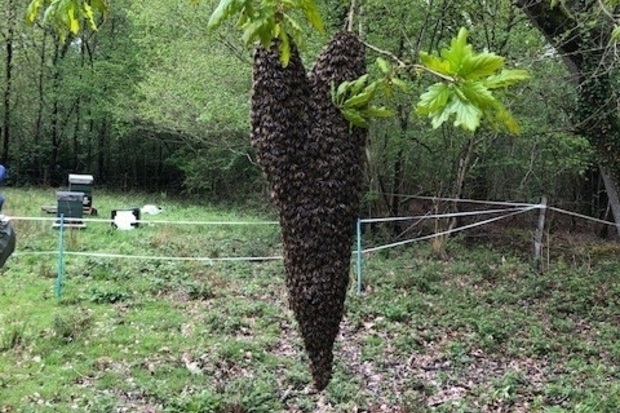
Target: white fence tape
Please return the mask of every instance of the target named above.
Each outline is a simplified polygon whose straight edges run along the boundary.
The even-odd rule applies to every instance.
[[[550,207],[542,204],[531,204],[473,200],[430,197],[394,194],[394,195],[421,199],[448,201],[456,201],[480,204],[511,206],[516,207],[478,211],[403,217],[375,218],[361,219],[364,224],[371,223],[431,219],[484,215],[510,212],[506,214],[441,232],[413,239],[405,240],[362,250],[363,254],[382,250],[459,232],[484,225],[514,216],[536,209],[545,208],[563,214],[615,227],[616,223],[595,218],[554,207]],[[78,252],[64,251],[63,254],[69,256],[83,256],[88,257],[172,261],[225,262],[252,262],[282,260],[283,256],[247,257],[180,257],[118,254],[90,252]],[[279,221],[173,221],[159,220],[147,221],[141,220],[141,224],[189,225],[211,225],[215,226],[236,225],[278,225]],[[59,217],[36,217],[16,216],[7,218],[14,221],[58,221]],[[57,255],[58,251],[18,251],[13,254],[17,256],[36,256]],[[113,223],[112,219],[84,218],[79,221],[92,222]],[[66,218],[65,222],[71,222],[72,219]],[[358,251],[353,251],[354,255]]]
[[[527,203],[520,203],[501,201],[489,201],[468,199],[458,198],[448,198],[428,196],[424,196],[401,194],[389,193],[384,195],[406,198],[413,199],[426,200],[448,202],[468,203],[490,205],[505,206],[526,207],[535,206],[535,204]]]
[[[560,213],[567,215],[576,217],[594,222],[607,225],[613,226],[620,225],[613,222],[600,219],[569,211],[554,207],[548,207],[548,209]]]
[[[398,217],[374,218],[361,219],[361,223],[375,223],[388,222],[403,221],[416,220],[435,219],[459,217],[474,216],[517,211],[521,211],[524,207],[517,207],[513,208],[506,208],[487,210],[460,212],[441,214],[431,214],[418,216]]]
[[[541,207],[538,205],[533,205],[508,214],[492,218],[449,230],[414,239],[406,240],[372,248],[364,249],[361,253],[369,253],[404,245],[420,241],[450,234],[481,226],[503,219],[536,209]]]
[[[162,256],[134,255],[88,252],[81,252],[63,251],[63,255],[70,256],[78,256],[94,258],[111,258],[126,259],[147,260],[170,261],[194,261],[211,263],[209,262],[237,262],[241,261],[245,262],[254,261],[270,261],[283,259],[283,256],[249,257],[184,257]],[[48,251],[36,252],[24,251],[22,252],[18,251],[13,255],[18,256],[47,256],[58,255],[58,251]]]
[[[278,225],[279,221],[190,221],[144,220],[135,221],[135,222],[142,225],[160,224],[173,225],[202,225],[223,226],[228,225],[235,226],[244,225],[242,226],[265,225]],[[61,219],[58,217],[37,217],[15,216],[7,216],[6,218],[12,221],[43,221],[56,222]],[[74,218],[64,217],[64,221],[68,223],[76,221],[97,223],[107,223],[111,224],[115,221],[111,219],[93,218]]]

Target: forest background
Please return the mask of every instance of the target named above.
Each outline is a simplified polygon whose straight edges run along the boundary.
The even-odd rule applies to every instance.
[[[62,39],[50,27],[25,25],[27,1],[0,0],[0,82],[2,97],[0,160],[11,170],[10,183],[17,185],[63,185],[69,173],[93,173],[97,185],[124,190],[180,192],[214,200],[235,202],[266,197],[266,186],[249,143],[249,97],[251,86],[251,49],[243,45],[232,25],[212,33],[206,26],[216,1],[206,0],[195,6],[183,1],[135,1],[117,0],[97,32],[85,30]],[[546,194],[554,204],[593,215],[604,214],[607,204],[593,143],[579,127],[582,98],[566,65],[566,50],[556,50],[518,5],[505,0],[419,0],[404,2],[393,0],[366,0],[358,11],[357,30],[366,41],[408,62],[416,61],[420,51],[435,51],[446,45],[462,26],[470,30],[470,41],[476,50],[488,49],[507,58],[506,66],[530,71],[531,79],[511,89],[505,101],[523,129],[518,137],[483,126],[473,134],[447,125],[434,130],[427,119],[413,114],[417,98],[433,80],[421,75],[408,83],[412,93],[399,95],[389,104],[396,109],[396,117],[372,123],[367,154],[365,214],[398,215],[407,207],[406,200],[395,194],[409,194],[528,201],[536,201]],[[305,62],[312,62],[332,33],[343,26],[349,9],[345,1],[324,0],[320,2],[328,31],[324,35],[310,34],[302,50]],[[615,45],[602,44],[604,76],[611,87],[605,89],[605,102],[615,101]],[[581,32],[601,26],[606,8],[578,15]],[[369,49],[369,63],[379,55]]]

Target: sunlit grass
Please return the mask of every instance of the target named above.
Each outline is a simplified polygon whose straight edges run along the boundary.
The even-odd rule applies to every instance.
[[[301,341],[288,308],[281,261],[259,263],[237,262],[193,262],[65,256],[63,297],[54,297],[58,256],[26,255],[38,251],[58,251],[58,231],[48,222],[15,221],[19,249],[2,270],[0,282],[0,411],[39,412],[216,412],[333,411],[448,412],[507,411],[550,412],[616,412],[620,401],[620,325],[616,315],[620,313],[618,261],[606,260],[580,265],[586,259],[555,260],[546,274],[535,273],[527,261],[483,247],[467,249],[452,240],[445,241],[440,258],[429,243],[365,257],[365,293],[357,296],[352,285],[336,354],[334,379],[323,395],[310,393],[310,377]],[[86,229],[66,231],[63,246],[65,250],[129,255],[209,257],[281,255],[281,242],[277,226],[192,226],[168,224],[145,225],[131,231],[117,231],[107,223],[88,223]],[[228,208],[222,209],[144,195],[97,193],[93,196],[101,217],[109,217],[110,209],[152,203],[164,206],[164,213],[146,219],[180,221],[263,221],[274,217]],[[53,190],[7,190],[7,216],[47,216],[39,206],[55,201]]]

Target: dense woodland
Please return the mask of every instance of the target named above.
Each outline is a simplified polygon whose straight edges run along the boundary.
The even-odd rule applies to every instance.
[[[240,200],[252,195],[265,196],[266,186],[249,143],[249,97],[251,85],[251,49],[243,45],[232,25],[211,33],[206,24],[216,2],[206,0],[194,6],[184,1],[136,1],[116,0],[96,33],[88,30],[62,38],[45,25],[25,25],[26,1],[0,0],[0,82],[2,98],[0,159],[11,171],[10,181],[15,185],[63,185],[68,173],[93,173],[98,185],[122,189],[164,190],[200,194],[214,200]],[[507,58],[507,66],[528,69],[532,79],[512,89],[503,99],[522,126],[522,133],[516,136],[484,126],[474,133],[462,131],[449,124],[433,130],[428,120],[412,113],[418,98],[431,81],[425,76],[411,77],[411,93],[398,95],[389,105],[397,111],[394,118],[374,121],[370,129],[365,180],[365,213],[398,215],[406,206],[394,193],[536,201],[545,193],[553,201],[596,216],[604,213],[607,203],[597,165],[602,161],[612,165],[617,141],[615,44],[608,42],[615,23],[608,15],[614,9],[597,7],[595,2],[563,2],[562,7],[551,8],[550,2],[493,0],[365,0],[357,10],[356,30],[365,41],[407,62],[416,61],[420,51],[433,51],[445,46],[461,27],[467,27],[475,50],[489,49]],[[324,36],[309,34],[302,49],[303,59],[311,63],[332,33],[344,25],[349,6],[340,0],[322,0],[321,5],[328,31]],[[379,55],[368,49],[369,63]]]

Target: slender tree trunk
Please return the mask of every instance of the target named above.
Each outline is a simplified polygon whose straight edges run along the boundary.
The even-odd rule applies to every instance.
[[[452,198],[456,199],[460,199],[463,193],[466,179],[470,167],[472,156],[480,140],[477,140],[475,136],[471,136],[464,146],[459,162],[456,179],[452,195]],[[455,217],[450,220],[449,231],[455,228],[460,224],[459,218]],[[452,212],[459,212],[460,208],[458,201],[454,201],[452,207]]]
[[[39,71],[37,80],[38,102],[38,106],[36,115],[34,141],[34,152],[33,156],[35,172],[35,177],[38,181],[43,183],[47,180],[44,176],[44,169],[41,161],[41,145],[43,132],[44,128],[43,123],[43,117],[45,109],[45,84],[46,62],[47,32],[44,31],[41,46]]]
[[[101,180],[105,179],[106,175],[106,154],[107,146],[108,124],[106,119],[102,119],[101,126],[99,132],[98,148],[97,153],[97,166],[99,178]]]
[[[404,145],[401,143],[394,166],[394,172],[392,184],[392,188],[393,194],[391,198],[390,212],[391,216],[396,217],[400,215],[401,198],[397,194],[401,191],[404,179],[404,170],[403,166],[404,160]],[[409,112],[403,105],[399,105],[399,122],[401,139],[406,139],[409,125]],[[402,232],[398,221],[394,221],[392,229],[393,235],[396,237]]]
[[[14,0],[9,0],[7,5],[8,9],[7,30],[5,40],[6,57],[5,74],[5,78],[6,82],[3,97],[4,115],[2,131],[2,143],[3,145],[1,158],[1,162],[6,165],[9,160],[9,149],[11,138],[11,100],[13,77],[12,79],[13,59],[13,44],[15,29],[16,12],[15,11],[16,6]]]
[[[45,182],[47,184],[51,183],[54,184],[58,176],[57,169],[58,157],[60,144],[59,125],[60,99],[58,95],[60,88],[60,69],[58,66],[61,56],[61,45],[57,39],[54,46],[54,53],[52,61],[54,70],[52,79],[53,97],[51,116],[50,135],[51,150],[49,159],[48,160],[48,176],[49,182]]]
[[[80,168],[79,159],[79,153],[80,147],[79,140],[80,136],[81,118],[81,109],[80,98],[77,99],[76,106],[76,115],[75,126],[73,136],[73,158],[72,167],[73,171],[78,172]]]
[[[609,200],[609,205],[613,216],[616,223],[616,229],[619,236],[620,236],[620,199],[618,193],[617,187],[615,183],[613,178],[601,167],[601,174],[605,187]]]

